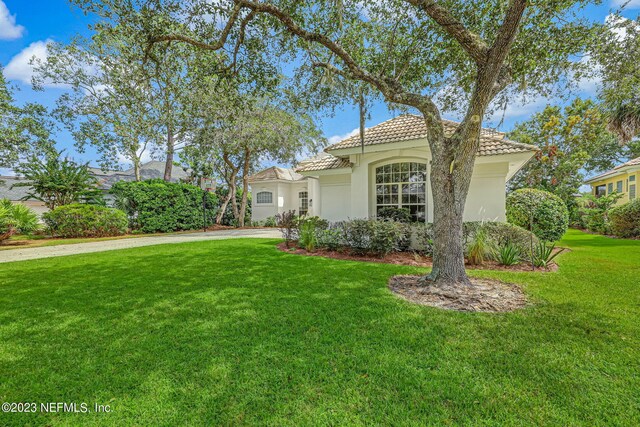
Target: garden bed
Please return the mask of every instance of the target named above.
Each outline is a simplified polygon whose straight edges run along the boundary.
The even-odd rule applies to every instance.
[[[414,252],[393,252],[383,257],[372,255],[366,255],[355,254],[345,250],[334,251],[325,249],[318,249],[312,252],[299,248],[293,244],[288,249],[286,243],[282,242],[276,246],[281,251],[298,255],[314,256],[318,256],[335,259],[382,263],[400,265],[429,268],[432,267],[432,261],[430,257],[424,256]],[[552,263],[548,268],[538,268],[532,269],[531,264],[525,263],[521,263],[511,266],[504,266],[495,261],[489,260],[482,265],[471,265],[467,263],[467,268],[471,269],[486,270],[514,271],[519,272],[550,272],[557,271],[558,267],[556,263]]]

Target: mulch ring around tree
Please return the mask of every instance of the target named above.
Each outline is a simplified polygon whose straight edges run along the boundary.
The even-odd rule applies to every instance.
[[[278,249],[284,252],[300,255],[325,257],[335,259],[369,262],[383,263],[428,268],[432,267],[432,262],[430,257],[424,256],[414,252],[399,252],[391,253],[383,257],[372,255],[350,253],[348,250],[332,251],[324,249],[318,249],[312,252],[296,247],[295,243],[291,243],[288,249],[283,241],[277,245]],[[501,265],[495,261],[488,260],[482,265],[465,265],[469,269],[493,270],[521,272],[550,272],[557,271],[558,267],[554,262],[547,268],[538,268],[532,269],[531,264],[525,261],[513,266],[507,266]]]
[[[451,310],[470,312],[490,312],[495,313],[512,311],[523,308],[528,305],[526,297],[521,288],[514,284],[505,283],[494,279],[487,279],[471,278],[471,286],[455,286],[442,289],[438,287],[426,285],[420,280],[423,276],[405,276],[395,276],[390,279],[388,286],[393,293],[406,300],[417,304]]]

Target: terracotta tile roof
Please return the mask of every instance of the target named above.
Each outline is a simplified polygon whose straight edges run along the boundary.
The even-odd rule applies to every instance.
[[[404,114],[367,129],[365,133],[365,146],[413,140],[427,137],[427,129],[424,119],[418,115]],[[504,133],[483,128],[481,135],[481,143],[478,155],[482,156],[517,153],[538,150],[535,146],[507,140]],[[361,143],[359,133],[324,149],[329,152],[340,149],[360,147]],[[448,120],[443,120],[445,135],[449,136],[453,133],[459,124]]]
[[[351,163],[346,159],[334,156],[327,153],[320,153],[320,154],[310,159],[300,162],[296,169],[297,172],[305,172],[323,170],[344,168],[351,167]]]
[[[640,166],[640,157],[632,159],[622,164],[617,166],[610,170],[600,174],[588,179],[586,182],[591,182],[604,177],[614,174],[622,169],[626,167],[636,166]]]
[[[427,137],[427,129],[423,118],[416,115],[407,114],[399,116],[367,129],[365,133],[365,146],[421,139]],[[505,139],[505,134],[487,129],[482,129],[480,145],[478,156],[485,156],[520,153],[539,150],[535,146],[516,142]],[[351,163],[347,160],[327,153],[322,153],[316,157],[300,163],[296,169],[299,172],[304,172],[351,167]],[[361,147],[359,134],[345,139],[326,148],[325,151],[329,152],[340,149]],[[452,121],[443,120],[445,135],[452,135],[459,124]]]
[[[305,177],[301,175],[292,169],[287,169],[275,166],[266,169],[261,171],[249,177],[249,182],[262,181],[275,180],[296,181],[305,179]]]

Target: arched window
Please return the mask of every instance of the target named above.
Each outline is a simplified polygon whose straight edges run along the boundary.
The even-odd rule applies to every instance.
[[[299,215],[303,216],[307,214],[308,212],[308,192],[306,191],[303,191],[299,192]]]
[[[384,165],[376,168],[375,175],[376,212],[385,207],[391,206],[395,207],[408,209],[414,221],[426,221],[426,164],[414,162],[403,162]]]
[[[261,191],[256,194],[256,203],[259,204],[272,204],[273,202],[273,196],[272,192],[265,191]]]

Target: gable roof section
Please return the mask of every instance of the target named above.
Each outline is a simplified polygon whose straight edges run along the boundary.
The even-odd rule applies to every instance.
[[[640,167],[640,157],[632,159],[622,164],[617,166],[612,169],[601,174],[595,176],[586,180],[585,183],[590,183],[622,171],[623,169],[630,168],[635,166]]]
[[[257,173],[249,177],[249,182],[264,181],[278,180],[287,181],[298,181],[306,178],[292,169],[288,169],[275,166],[273,166]]]
[[[371,146],[427,138],[427,132],[426,123],[422,117],[410,114],[405,114],[386,121],[370,128],[366,129],[364,145]],[[326,148],[324,155],[300,163],[296,170],[300,172],[306,172],[350,167],[348,160],[327,154],[337,150],[361,147],[360,134],[356,134]],[[486,156],[529,152],[539,150],[535,146],[507,140],[504,133],[482,128],[478,156]],[[443,120],[445,135],[450,136],[456,129],[459,124],[448,120]]]

